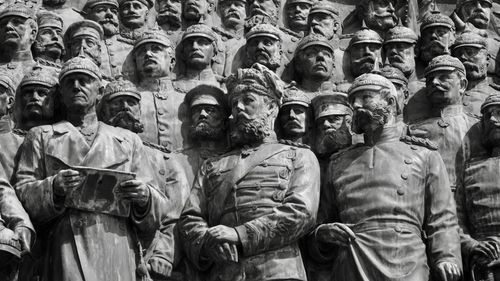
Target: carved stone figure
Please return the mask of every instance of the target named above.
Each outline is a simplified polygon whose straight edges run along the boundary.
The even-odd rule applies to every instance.
[[[125,38],[119,34],[119,26],[120,26],[118,9],[119,5],[117,0],[91,0],[84,5],[85,18],[94,21],[100,24],[103,30],[104,37],[101,46],[101,64],[100,66],[102,75],[105,80],[112,80],[121,75],[128,77],[133,77],[134,73],[133,63],[130,53],[133,48],[133,40]]]
[[[136,40],[139,36],[149,28],[147,21],[150,10],[154,5],[153,0],[119,0],[119,17],[121,25],[120,28],[120,33],[124,38],[132,40]]]
[[[416,68],[415,57],[416,59],[415,47],[418,37],[412,29],[400,25],[398,25],[393,28],[389,29],[386,34],[383,46],[383,56],[388,63],[402,71],[407,79],[416,80]]]
[[[256,63],[262,64],[279,75],[282,72],[287,59],[283,56],[282,45],[282,34],[279,29],[269,24],[257,24],[245,35],[247,43],[245,47],[246,53],[246,59],[244,67],[249,67]]]
[[[187,93],[184,99],[184,103],[187,108],[187,115],[190,119],[185,122],[189,132],[188,137],[190,144],[178,152],[176,158],[180,159],[190,185],[194,182],[194,178],[199,169],[204,161],[210,158],[218,156],[228,151],[228,133],[229,126],[228,118],[230,114],[226,95],[222,89],[216,86],[208,84],[202,84],[197,86]]]
[[[452,191],[456,190],[456,169],[457,163],[461,163],[463,158],[460,152],[463,139],[470,127],[478,121],[470,114],[464,113],[462,105],[462,98],[467,86],[467,81],[463,64],[456,58],[446,55],[435,57],[430,63],[425,71],[426,81],[426,94],[428,98],[430,107],[430,111],[428,116],[422,120],[412,123],[409,127],[408,135],[429,139],[438,145],[438,150],[445,164],[450,182]]]
[[[181,29],[182,25],[182,5],[181,1],[177,0],[158,0],[157,3],[157,17],[156,17],[158,25],[164,30],[171,33],[170,36],[175,33],[179,33]],[[178,40],[171,40],[175,42]]]
[[[295,32],[304,34],[308,32],[309,27],[308,22],[309,12],[313,4],[313,0],[286,0],[285,10],[287,27],[291,30]]]
[[[499,146],[499,128],[497,124],[500,119],[500,98],[499,94],[493,94],[486,99],[481,109],[482,117],[478,125],[481,130],[477,137],[481,139],[482,147],[486,153],[480,157],[467,159],[463,167],[463,172],[459,174],[457,190],[455,196],[460,230],[462,254],[464,265],[464,271],[468,280],[485,280],[498,278],[500,273],[497,267],[500,243],[498,231],[494,227],[498,220],[497,208],[498,204],[498,186],[499,179],[498,174],[499,160],[498,156]]]
[[[0,11],[0,68],[4,69],[12,73],[11,77],[17,86],[23,76],[28,72],[34,64],[33,57],[31,51],[31,46],[35,41],[38,30],[36,19],[33,9],[19,3],[15,3],[7,6]]]
[[[218,9],[222,23],[222,29],[215,27],[213,28],[220,36],[226,47],[225,58],[224,76],[228,76],[236,71],[235,66],[241,66],[241,59],[243,55],[243,47],[246,42],[244,35],[245,21],[247,14],[247,9],[246,0],[218,0]]]
[[[92,60],[94,64],[100,66],[102,62],[102,50],[101,43],[103,39],[103,30],[100,24],[92,20],[82,20],[69,26],[64,36],[64,40],[66,47],[68,57],[73,58],[82,55]]]
[[[463,32],[456,38],[455,42],[452,46],[452,55],[458,58],[464,65],[466,72],[466,77],[468,82],[466,91],[463,97],[463,105],[465,111],[478,117],[480,116],[480,108],[487,96],[499,91],[490,86],[487,79],[487,75],[488,67],[491,61],[488,55],[487,44],[487,39],[473,32]]]
[[[390,81],[379,75],[369,73],[356,78],[348,92],[349,100],[354,109],[353,130],[357,133],[364,133],[365,142],[335,154],[331,159],[322,193],[318,217],[319,226],[310,234],[309,249],[317,260],[329,263],[330,272],[327,280],[429,280],[429,266],[444,280],[459,280],[461,273],[461,261],[455,203],[450,189],[444,187],[449,185],[445,167],[438,153],[429,148],[433,146],[427,139],[402,137],[396,123],[396,90]],[[420,238],[424,230],[427,239]]]
[[[354,79],[362,74],[368,73],[372,71],[376,62],[380,63],[382,61],[381,56],[383,40],[378,33],[365,27],[363,27],[360,31],[356,32],[349,43],[348,51],[350,60],[349,61],[350,73],[353,79]]]
[[[65,55],[65,49],[62,36],[63,24],[62,18],[56,14],[51,12],[39,12],[37,15],[38,32],[34,43],[31,48],[34,59],[40,64],[57,68],[61,68],[62,60]]]
[[[418,44],[419,52],[418,56],[422,65],[417,66],[417,74],[420,79],[423,75],[424,69],[433,58],[440,55],[450,54],[450,48],[454,41],[455,37],[455,26],[453,22],[449,17],[438,12],[433,12],[423,18],[420,28],[420,32],[421,36]]]
[[[249,14],[249,18],[247,21],[248,27],[254,27],[251,23],[251,18],[258,18],[265,17],[270,21],[266,23],[277,26],[280,14],[281,4],[281,0],[248,0],[247,3],[249,7],[248,10]]]
[[[202,271],[207,280],[225,279],[230,280],[306,280],[305,272],[297,242],[299,238],[307,233],[314,224],[319,192],[319,165],[313,153],[307,149],[278,143],[273,128],[282,93],[275,81],[280,79],[264,66],[256,65],[249,69],[244,69],[229,78],[227,85],[233,118],[230,136],[235,149],[226,154],[206,161],[202,166],[197,176],[179,223],[181,236],[185,251],[191,262]]]
[[[23,134],[17,130],[13,130],[14,125],[12,116],[13,117],[16,86],[13,81],[5,71],[0,76],[0,141],[4,149],[0,153],[0,162],[1,168],[0,177],[8,181],[11,181],[13,170],[14,170],[17,152],[23,140]]]
[[[466,23],[470,23],[475,27],[479,29],[487,29],[490,20],[490,16],[492,5],[492,0],[457,0],[455,10],[450,17],[452,18],[458,31],[462,31],[465,27]]]
[[[394,67],[390,65],[385,65],[381,70],[380,74],[392,82],[396,89],[397,93],[397,123],[403,127],[404,123],[403,122],[403,113],[409,99],[408,80],[402,71],[398,68]]]
[[[398,15],[396,15],[396,1],[374,0],[363,0],[356,4],[356,8],[350,16],[346,18],[344,30],[345,33],[356,33],[363,25],[363,21],[369,29],[374,30],[382,36],[387,31],[398,23]]]
[[[208,21],[211,14],[215,9],[215,0],[187,0],[182,2],[182,17],[184,21],[185,28],[195,24],[205,24],[210,23],[206,21]]]
[[[326,176],[326,169],[331,155],[350,146],[352,142],[351,124],[353,111],[348,102],[345,94],[336,92],[327,92],[314,98],[312,101],[314,111],[315,127],[314,139],[315,138],[314,150],[320,162],[322,176]]]
[[[164,204],[168,204],[165,197],[151,181],[153,177],[141,140],[133,133],[123,129],[110,126],[97,121],[95,109],[99,89],[101,85],[99,69],[91,60],[83,57],[76,57],[66,62],[63,66],[59,78],[62,94],[62,102],[67,109],[66,120],[50,125],[37,127],[29,131],[23,144],[16,177],[16,192],[34,223],[45,227],[38,234],[46,249],[42,280],[117,280],[135,280],[135,234],[132,227],[138,232],[154,232],[159,227],[162,217],[166,216]],[[108,169],[135,174],[135,179],[120,181],[114,195],[118,201],[128,205],[130,209],[127,216],[125,211],[119,215],[110,215],[111,211],[101,204],[93,204],[91,209],[79,209],[83,202],[77,201],[68,207],[66,200],[84,200],[70,197],[84,184],[92,184],[92,177],[82,170],[75,170],[76,166],[92,168]],[[97,203],[104,194],[91,193],[87,195]],[[100,188],[113,188],[110,186],[100,186]],[[68,243],[74,246],[67,248]]]
[[[83,6],[86,0],[69,0],[71,1],[63,0],[34,0],[37,2],[41,2],[41,9],[49,11],[54,13],[60,16],[64,22],[63,31],[64,33],[68,27],[74,23],[83,20],[82,16],[79,12]],[[24,1],[26,3],[30,1]]]
[[[176,91],[186,93],[201,83],[220,85],[212,67],[220,56],[218,55],[224,51],[217,45],[217,34],[207,25],[201,23],[196,25],[192,25],[186,29],[179,44],[179,60],[177,60],[177,64],[179,71],[177,78],[173,84]]]
[[[144,262],[148,271],[147,274],[138,269],[139,276],[149,276],[155,280],[169,278],[172,274],[173,266],[179,263],[180,255],[180,249],[177,244],[174,229],[188,195],[191,186],[186,177],[183,167],[163,147],[143,141],[147,157],[151,162],[151,166],[154,170],[155,184],[168,199],[168,205],[162,207],[167,208],[167,215],[162,218],[162,225],[158,231],[140,234],[142,246],[146,251]],[[122,79],[112,82],[107,85],[100,103],[100,119],[107,124],[126,129],[135,133],[140,133],[143,129],[141,122],[140,93],[131,82]]]
[[[163,31],[155,30],[143,33],[139,39],[135,42],[133,53],[141,94],[141,119],[144,125],[144,132],[139,135],[143,140],[166,147],[171,151],[175,151],[182,148],[184,144],[184,136],[181,130],[182,121],[186,114],[181,107],[185,94],[174,90],[172,83],[172,70],[175,63],[175,56],[173,48],[167,36]]]
[[[325,37],[318,34],[310,34],[302,39],[297,46],[295,56],[293,60],[293,64],[295,72],[294,80],[298,82],[298,86],[307,93],[310,99],[311,99],[320,92],[335,89],[335,85],[333,83],[333,76],[335,56],[335,52],[334,48]]]
[[[279,125],[277,129],[278,135],[281,139],[290,141],[296,143],[311,145],[310,141],[312,140],[312,131],[313,119],[311,107],[311,100],[309,96],[294,85],[292,85],[285,89],[282,104],[280,108],[277,120]]]
[[[319,34],[327,38],[329,41],[338,40],[338,34],[341,34],[341,23],[339,19],[339,13],[333,4],[327,1],[319,1],[314,4],[309,12],[308,19],[308,29],[309,34]]]

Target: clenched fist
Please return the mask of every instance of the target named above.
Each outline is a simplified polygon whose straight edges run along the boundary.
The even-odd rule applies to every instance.
[[[81,185],[85,178],[80,172],[70,169],[62,170],[57,173],[53,181],[53,190],[56,195],[64,197],[68,191],[77,187]]]

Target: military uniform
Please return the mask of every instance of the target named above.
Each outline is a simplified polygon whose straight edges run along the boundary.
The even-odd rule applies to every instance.
[[[332,156],[328,171],[328,177],[322,189],[322,194],[318,217],[319,223],[331,223],[338,222],[349,225],[357,240],[351,240],[349,247],[336,248],[316,242],[311,245],[312,256],[322,262],[330,262],[330,280],[360,280],[360,273],[368,274],[370,280],[429,280],[429,272],[428,263],[433,266],[445,261],[461,264],[455,205],[450,189],[446,188],[449,184],[444,164],[438,152],[428,148],[432,146],[428,140],[408,137],[401,138],[397,126],[384,128],[382,133],[373,146],[358,145]],[[317,241],[313,232],[312,240]]]

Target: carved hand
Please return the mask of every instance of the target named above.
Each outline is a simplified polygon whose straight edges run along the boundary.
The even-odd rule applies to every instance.
[[[229,261],[234,262],[238,262],[238,253],[236,245],[227,243],[228,242],[223,242],[225,243],[213,245],[205,244],[207,247],[204,249],[209,258],[216,263],[229,262]]]
[[[319,226],[316,233],[316,236],[319,242],[333,244],[340,246],[348,246],[350,238],[352,240],[356,239],[352,234],[347,231],[348,225],[339,223],[331,223],[325,224]]]
[[[462,274],[459,268],[455,263],[451,262],[440,262],[437,266],[437,270],[440,277],[442,281],[456,281],[460,280]]]
[[[475,261],[476,262],[485,265],[499,258],[500,252],[500,246],[494,241],[489,240],[491,241],[479,241],[479,243],[473,248],[472,253],[473,256],[476,256]]]
[[[30,230],[28,228],[24,227],[19,227],[14,230],[17,239],[19,240],[22,247],[22,255],[30,253],[31,238],[32,234]]]
[[[64,197],[69,189],[72,189],[77,187],[83,183],[84,177],[77,171],[69,169],[65,170],[62,170],[57,173],[53,181],[53,190],[55,194],[59,196]]]
[[[135,203],[140,207],[145,207],[149,201],[150,193],[148,186],[139,180],[128,180],[120,183],[119,189],[116,195],[123,200],[130,200]]]

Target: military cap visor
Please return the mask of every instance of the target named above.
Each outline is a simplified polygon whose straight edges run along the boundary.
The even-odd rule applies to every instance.
[[[452,46],[452,49],[455,50],[456,50],[462,47],[474,47],[480,49],[486,49],[486,46],[482,44],[478,43],[468,42],[464,42]]]
[[[380,91],[383,89],[388,89],[390,88],[379,85],[361,85],[356,87],[355,87],[350,90],[349,91],[349,97],[351,97],[354,93],[365,90],[373,91],[378,92],[376,91]]]
[[[438,66],[428,70],[424,73],[425,78],[426,77],[431,74],[438,71],[455,71],[455,70],[463,73],[464,74],[466,73],[461,69],[456,67],[450,66],[446,66],[442,65],[444,66]]]
[[[189,38],[197,37],[201,37],[209,39],[212,43],[213,42],[217,39],[216,38],[206,33],[202,32],[192,32],[190,33],[184,34],[184,36],[182,38],[182,42]]]
[[[298,105],[302,106],[306,108],[309,108],[310,106],[310,104],[305,101],[297,100],[286,100],[288,101],[284,101],[281,107],[282,108],[286,107],[287,106],[294,105]]]
[[[262,37],[266,37],[271,38],[275,40],[280,41],[281,40],[279,36],[273,33],[269,32],[254,32],[254,33],[249,35],[246,39],[247,39],[247,41],[253,38]]]
[[[315,120],[317,120],[323,117],[330,116],[335,116],[342,115],[340,116],[348,115],[352,115],[353,113],[352,109],[348,106],[343,104],[337,104],[329,103],[331,104],[327,104],[321,105],[324,107],[317,110],[315,110]]]
[[[189,107],[193,107],[197,105],[213,105],[222,107],[225,110],[227,110],[227,98],[224,91],[220,88],[213,85],[209,85],[203,84],[194,88],[186,94],[184,101]]]
[[[49,88],[53,87],[57,84],[51,83],[49,81],[33,80],[25,80],[27,81],[22,81],[19,86],[21,88],[31,85],[38,85],[45,86]]]
[[[117,91],[119,92],[112,93],[105,96],[105,98],[109,101],[113,100],[115,98],[125,96],[131,97],[139,101],[141,100],[141,97],[139,93],[138,92],[130,91]]]
[[[299,51],[307,49],[308,47],[315,46],[320,46],[324,47],[328,49],[333,53],[334,53],[334,48],[331,46],[332,45],[326,42],[322,41],[317,40],[319,41],[311,41],[306,43],[302,45],[299,45],[298,50]]]
[[[102,5],[107,5],[112,6],[116,8],[119,8],[119,5],[117,1],[115,0],[90,0],[85,4],[84,9],[85,10],[94,8],[95,6]]]
[[[139,40],[136,42],[133,49],[136,50],[138,47],[147,43],[154,43],[162,45],[166,47],[170,47],[169,42],[167,42],[163,40],[160,39],[162,38],[146,38],[148,39]]]
[[[498,94],[491,94],[486,98],[484,102],[481,106],[481,107],[480,111],[483,115],[484,113],[488,107],[495,106],[500,106],[500,95]]]
[[[70,39],[75,38],[79,36],[86,36],[90,35],[100,40],[104,37],[104,33],[102,27],[96,22],[89,20],[81,20],[83,21],[76,22],[70,25],[67,30],[64,36]]]
[[[60,75],[59,80],[60,81],[62,81],[68,75],[76,73],[85,74],[99,80],[101,79],[101,77],[92,71],[85,69],[81,68],[83,69],[74,69],[66,71]]]
[[[406,43],[414,45],[416,44],[417,40],[410,38],[404,37],[401,37],[397,38],[389,38],[385,40],[383,44],[385,45],[391,43]]]
[[[443,22],[432,22],[434,23],[429,23],[421,26],[421,31],[425,31],[423,30],[433,27],[445,27],[451,30],[453,30],[453,26],[447,23]]]

